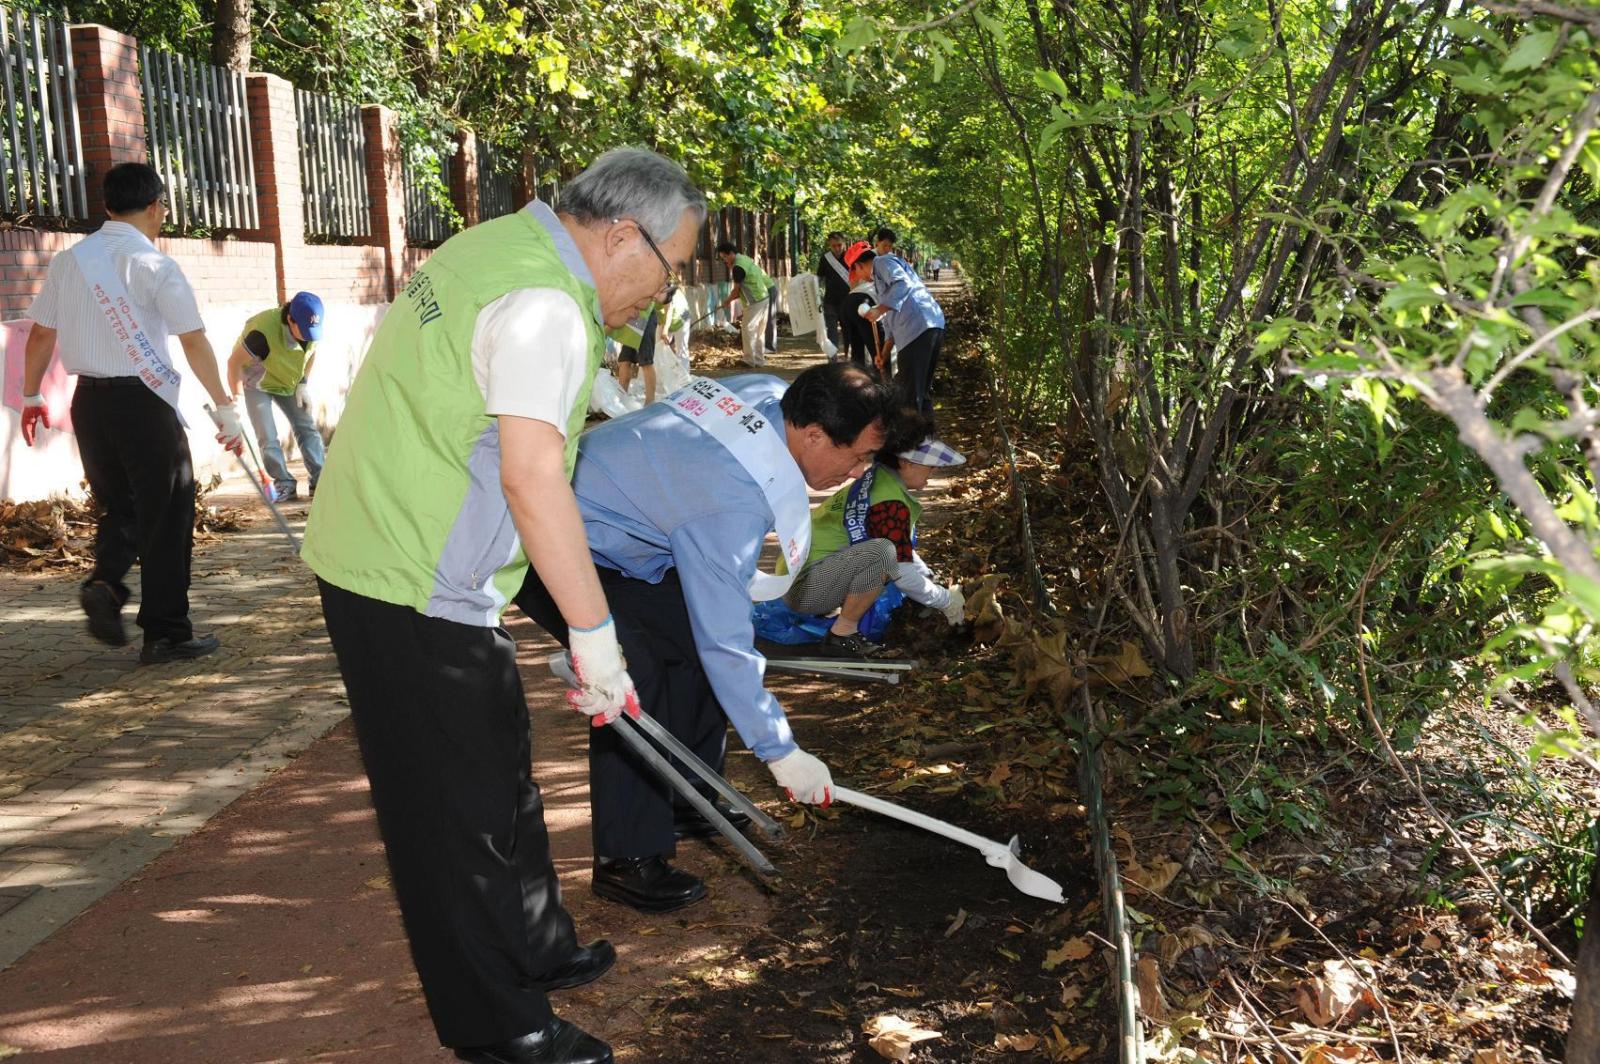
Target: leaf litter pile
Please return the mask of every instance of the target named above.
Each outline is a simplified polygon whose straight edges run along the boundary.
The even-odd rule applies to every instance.
[[[1148,1060],[1315,1064],[1408,1060],[1501,1064],[1561,1060],[1573,976],[1517,931],[1389,766],[1362,750],[1213,744],[1205,730],[1150,726],[1182,702],[1145,660],[1136,633],[1113,625],[1096,640],[1092,631],[1117,533],[1104,518],[1088,447],[1060,426],[1037,427],[1015,439],[1043,581],[1061,617],[1030,617],[1016,507],[972,344],[956,341],[942,383],[944,402],[940,434],[970,456],[945,502],[928,508],[922,551],[941,574],[967,588],[969,628],[952,633],[936,618],[898,617],[890,639],[922,664],[901,686],[859,688],[786,679],[777,688],[793,713],[827,705],[832,717],[812,744],[840,780],[1000,841],[1020,833],[1026,863],[1063,884],[1068,902],[1060,908],[1020,895],[973,850],[849,807],[797,813],[788,846],[774,848],[781,867],[805,870],[778,884],[770,924],[740,948],[683,973],[665,990],[652,1030],[673,1060],[824,1061],[1117,1060],[1113,952],[1104,938],[1090,838],[1076,784],[1083,685],[1110,719],[1105,784],[1135,951],[1135,980]],[[1431,724],[1412,753],[1436,804],[1484,856],[1512,849],[1454,784],[1463,777],[1495,784],[1482,721]],[[1242,835],[1228,805],[1265,770],[1320,798],[1319,814],[1288,830]],[[1180,813],[1163,804],[1164,782],[1180,775],[1205,781],[1198,807]]]
[[[84,483],[85,498],[60,498],[23,502],[0,500],[0,569],[31,571],[87,571],[93,568],[95,528],[99,509]],[[199,486],[195,519],[196,539],[202,541],[242,527],[246,512],[243,508],[222,506],[207,502],[206,497],[217,489],[223,479],[215,474],[207,484]]]

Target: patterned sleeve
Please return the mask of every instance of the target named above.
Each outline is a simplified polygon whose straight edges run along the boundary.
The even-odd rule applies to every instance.
[[[873,505],[869,508],[867,516],[867,528],[869,537],[887,539],[894,543],[898,562],[908,562],[912,559],[913,553],[911,517],[909,507],[901,500],[887,500]]]

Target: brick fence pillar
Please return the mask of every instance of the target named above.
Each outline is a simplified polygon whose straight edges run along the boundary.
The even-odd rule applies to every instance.
[[[478,195],[476,143],[475,135],[469,131],[460,131],[455,134],[456,153],[450,161],[448,186],[453,204],[461,216],[463,228],[471,227],[479,222],[481,217]]]
[[[384,248],[386,253],[387,299],[392,302],[399,290],[407,241],[404,190],[403,160],[398,115],[382,105],[366,105],[361,109],[365,143],[367,179],[370,202],[371,243]]]
[[[104,211],[102,184],[106,171],[119,162],[148,162],[148,146],[143,97],[138,69],[138,48],[136,39],[99,25],[78,25],[71,27],[72,56],[76,69],[78,106],[81,115],[88,217],[92,221],[99,221]]]
[[[299,165],[299,131],[292,84],[273,74],[249,74],[246,79],[260,226],[247,237],[272,242],[277,248],[277,286],[280,302],[299,287],[295,279],[301,271],[305,244],[304,198]]]

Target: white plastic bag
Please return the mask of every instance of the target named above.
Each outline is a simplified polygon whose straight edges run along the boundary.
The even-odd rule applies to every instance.
[[[641,408],[643,402],[624,392],[614,376],[606,368],[601,368],[596,373],[590,396],[589,407],[591,412],[604,414],[608,417],[614,418]]]
[[[817,331],[821,324],[819,278],[815,274],[803,273],[795,275],[789,283],[787,291],[787,308],[789,313],[792,336],[800,336]]]

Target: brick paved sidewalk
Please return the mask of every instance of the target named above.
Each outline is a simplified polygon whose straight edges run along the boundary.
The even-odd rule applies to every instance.
[[[132,646],[108,648],[89,637],[76,599],[83,574],[0,572],[0,971],[272,773],[346,716],[343,689],[325,632],[312,574],[299,562],[247,484],[235,477],[209,501],[247,508],[247,527],[197,546],[190,600],[197,631],[216,631],[222,650],[199,661],[142,667],[137,664],[138,629],[131,623],[136,600],[127,613]],[[820,358],[814,339],[785,337],[764,371],[789,378]],[[715,377],[752,371],[732,363],[723,350],[704,371]],[[304,499],[283,508],[299,534],[309,505]],[[137,596],[137,566],[128,579]]]
[[[344,716],[343,693],[322,626],[313,577],[294,555],[246,484],[236,479],[210,498],[219,504],[248,507],[246,528],[197,545],[190,602],[198,631],[216,631],[222,650],[198,661],[143,667],[137,664],[139,634],[128,612],[131,646],[111,649],[88,636],[76,599],[81,573],[0,574],[0,969],[5,967],[285,762]],[[304,526],[304,502],[284,508],[293,525]]]

